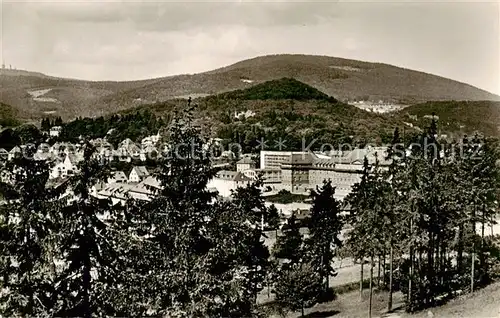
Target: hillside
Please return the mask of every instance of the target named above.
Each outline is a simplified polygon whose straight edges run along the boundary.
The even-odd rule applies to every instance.
[[[95,116],[114,112],[148,104],[153,104],[176,98],[200,97],[248,88],[270,80],[285,78],[293,78],[339,100],[365,99],[375,101],[383,101],[409,104],[434,100],[500,100],[497,96],[469,85],[433,75],[384,64],[364,62],[325,56],[299,55],[269,55],[245,60],[229,66],[203,73],[191,75],[181,75],[147,80],[119,82],[105,81],[98,82],[59,78],[32,72],[3,70],[0,74],[0,102],[11,105],[18,110],[26,121],[52,115],[69,119],[79,116]]]
[[[456,136],[461,136],[465,134],[472,134],[476,132],[480,132],[489,136],[500,136],[500,102],[484,101],[444,101],[440,102],[429,102],[410,106],[390,116],[398,121],[406,123],[406,126],[421,127],[426,127],[429,123],[433,112],[439,119],[439,128],[442,134],[445,134],[451,137]]]
[[[18,115],[16,110],[11,106],[0,102],[0,128],[3,127],[12,126],[16,126],[20,123],[17,119]]]
[[[216,136],[241,145],[248,151],[257,146],[257,141],[263,138],[268,141],[267,147],[275,149],[280,139],[286,141],[286,149],[299,149],[313,142],[313,149],[319,149],[322,144],[331,144],[326,147],[337,146],[342,143],[363,144],[367,142],[382,143],[390,141],[395,126],[404,125],[400,119],[364,111],[346,103],[340,102],[304,83],[293,79],[283,78],[283,79],[268,81],[246,89],[194,99],[194,103],[198,105],[195,115],[198,122],[204,127],[203,132],[211,136]],[[149,110],[168,121],[171,117],[174,110],[182,109],[186,104],[186,100],[176,99],[165,102],[142,106],[122,112],[121,115],[129,115],[139,111]],[[249,116],[236,115],[250,112]]]
[[[250,88],[237,90],[216,95],[213,97],[220,99],[251,100],[282,100],[286,99],[299,100],[330,100],[333,102],[337,101],[324,93],[316,89],[293,78],[280,78],[282,79],[268,81],[251,87]]]

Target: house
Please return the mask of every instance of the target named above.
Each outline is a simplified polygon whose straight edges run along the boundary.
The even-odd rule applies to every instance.
[[[139,200],[150,201],[161,188],[160,182],[153,176],[148,176],[141,182],[132,188],[129,192],[131,198]]]
[[[8,160],[13,160],[13,159],[22,155],[22,149],[18,146],[14,146],[10,151],[8,155]]]
[[[252,159],[248,158],[243,158],[236,163],[236,167],[238,172],[242,172],[247,170],[254,169],[255,167],[255,163]]]
[[[207,188],[212,188],[218,192],[220,196],[225,197],[230,197],[233,189],[234,191],[239,187],[245,187],[252,182],[252,179],[246,176],[241,172],[236,171],[220,170],[216,175],[207,185]]]
[[[235,112],[234,117],[237,119],[248,118],[253,117],[257,114],[253,111],[251,110],[248,110],[240,112]]]
[[[9,152],[6,150],[2,148],[0,150],[0,160],[7,160],[9,157]]]
[[[58,137],[60,134],[62,130],[62,127],[60,126],[55,126],[51,128],[49,132],[49,136],[52,137]]]
[[[46,161],[52,158],[52,154],[47,152],[42,152],[38,151],[33,155],[33,159],[35,160],[42,161]]]
[[[123,171],[114,171],[116,172],[112,172],[110,177],[107,179],[108,183],[127,183],[128,181],[128,179],[126,175]]]
[[[73,175],[78,172],[78,163],[84,159],[82,157],[75,154],[67,154],[63,160],[60,159],[56,160],[56,164],[52,168],[49,177],[50,179],[63,178]]]
[[[122,161],[131,162],[132,160],[139,159],[141,151],[141,150],[132,140],[127,138],[119,144],[119,146],[116,152],[118,156],[120,161]]]
[[[101,190],[97,192],[97,198],[102,199],[107,199],[111,200],[112,204],[119,204],[117,203],[125,204],[127,200],[131,197],[129,193],[134,186],[126,183],[111,183],[104,186]]]
[[[133,167],[129,175],[129,177],[128,179],[130,183],[138,183],[142,181],[147,177],[150,175],[150,174],[146,167],[144,166],[136,166],[134,167]]]
[[[268,208],[272,205],[274,205],[277,209],[279,213],[280,214],[286,217],[290,217],[293,213],[296,213],[296,215],[303,215],[308,214],[311,208],[311,204],[309,203],[304,203],[294,202],[286,204],[267,202],[267,201],[263,204]]]

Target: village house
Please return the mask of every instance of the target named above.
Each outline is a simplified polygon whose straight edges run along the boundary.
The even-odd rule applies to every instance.
[[[91,191],[94,196],[101,199],[110,199],[113,204],[125,204],[128,199],[132,199],[144,201],[150,201],[161,188],[160,184],[157,179],[151,176],[147,176],[144,180],[137,184],[127,183],[96,184]]]
[[[130,139],[126,139],[120,143],[118,148],[115,153],[118,157],[120,161],[130,162],[133,160],[139,159],[141,153],[141,149]]]
[[[224,170],[220,170],[216,175],[207,185],[207,188],[211,189],[214,191],[218,192],[219,195],[223,197],[231,197],[231,191],[235,190],[239,187],[246,187],[252,180],[241,172]]]
[[[0,148],[0,160],[8,160],[9,158],[9,152],[6,150],[2,148]]]
[[[238,172],[243,172],[247,170],[254,169],[255,169],[255,163],[252,159],[245,157],[237,162],[236,164],[236,168]]]
[[[150,175],[150,174],[146,167],[144,166],[134,166],[131,171],[129,175],[128,181],[131,183],[138,183],[144,180],[144,179]]]
[[[247,118],[253,117],[257,114],[253,111],[251,110],[248,110],[240,112],[235,112],[234,116],[236,119],[240,119],[240,120],[244,118],[246,119]]]
[[[51,128],[50,127],[49,136],[52,137],[59,137],[61,133],[62,129],[62,127],[60,126],[55,126]]]
[[[49,177],[51,179],[61,178],[65,178],[73,175],[78,172],[78,165],[83,159],[82,155],[74,154],[67,154],[63,160],[58,159],[55,164],[52,168],[50,172]]]
[[[12,160],[17,157],[21,156],[23,151],[22,151],[21,147],[17,146],[15,146],[9,151],[8,156],[8,160]]]
[[[128,179],[126,175],[123,171],[115,171],[111,173],[110,177],[108,177],[108,183],[127,183],[128,181]]]

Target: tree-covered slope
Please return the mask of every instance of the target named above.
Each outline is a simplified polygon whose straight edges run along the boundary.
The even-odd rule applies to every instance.
[[[459,136],[465,134],[470,134],[477,132],[490,136],[500,136],[500,102],[486,101],[442,101],[438,102],[434,101],[410,106],[392,115],[393,118],[407,123],[414,126],[423,128],[427,126],[433,113],[439,118],[439,127],[442,134],[453,135]]]
[[[0,73],[0,101],[8,104],[26,113],[26,118],[35,119],[51,114],[69,119],[79,116],[97,116],[145,105],[164,102],[168,100],[190,96],[199,97],[246,89],[256,86],[255,91],[246,93],[260,95],[258,85],[264,82],[286,78],[302,82],[336,99],[344,101],[358,99],[393,102],[410,104],[436,100],[499,100],[499,96],[490,93],[470,85],[430,74],[379,63],[372,63],[326,56],[282,54],[262,56],[242,61],[229,66],[198,74],[171,76],[147,80],[115,82],[109,81],[86,81],[53,77],[38,73],[18,71],[13,73]],[[56,100],[52,102],[36,100],[29,94],[29,91],[51,89],[45,97]],[[280,99],[284,97],[292,97],[288,91],[283,94],[265,98]]]

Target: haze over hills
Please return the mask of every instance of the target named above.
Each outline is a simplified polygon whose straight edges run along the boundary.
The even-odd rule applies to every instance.
[[[268,55],[245,60],[226,67],[207,72],[190,75],[179,75],[147,80],[116,82],[112,81],[88,81],[53,77],[38,73],[22,71],[0,70],[0,102],[11,105],[22,119],[37,119],[41,117],[53,115],[69,119],[79,116],[93,116],[106,114],[146,104],[152,104],[175,98],[198,97],[247,88],[266,81],[287,77],[294,78],[315,88],[339,100],[348,101],[359,99],[407,104],[412,104],[429,101],[460,100],[500,100],[499,96],[469,85],[441,77],[385,64],[365,62],[325,56],[299,55]]]

